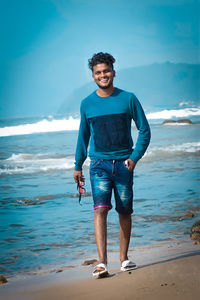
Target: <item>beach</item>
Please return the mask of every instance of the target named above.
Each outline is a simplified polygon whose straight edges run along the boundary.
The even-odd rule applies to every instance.
[[[39,275],[32,277],[21,278],[6,284],[0,287],[0,298],[6,300],[40,300],[44,299],[75,300],[109,299],[121,300],[146,299],[153,300],[168,299],[195,300],[199,299],[200,289],[200,246],[188,241],[176,242],[169,244],[156,246],[152,248],[149,247],[137,249],[135,254],[140,258],[137,270],[126,272],[121,272],[117,266],[116,260],[111,264],[110,277],[98,279],[93,279],[91,275],[93,266],[81,267],[77,269],[66,270],[60,273],[53,272],[47,275]]]
[[[173,299],[196,299],[199,285],[197,283],[199,276],[198,269],[200,248],[190,238],[191,227],[200,217],[199,187],[200,149],[199,136],[200,122],[198,116],[190,117],[193,123],[185,125],[179,124],[163,125],[161,120],[150,118],[152,137],[151,143],[144,157],[138,163],[134,172],[134,195],[131,238],[129,250],[130,258],[138,264],[138,269],[130,274],[120,273],[119,256],[119,228],[114,199],[112,198],[113,207],[108,216],[108,253],[110,278],[98,280],[92,279],[93,266],[81,266],[85,260],[98,259],[93,226],[93,204],[89,176],[89,158],[85,161],[83,169],[86,180],[86,192],[82,198],[80,206],[76,185],[73,180],[74,156],[78,131],[78,119],[74,116],[49,117],[0,120],[1,129],[0,134],[0,219],[0,273],[6,277],[9,282],[0,286],[0,298],[16,300],[47,299],[98,299],[102,298],[109,299],[164,299],[164,293]],[[135,143],[137,138],[137,129],[132,125],[132,135]],[[181,113],[177,110],[177,116]]]

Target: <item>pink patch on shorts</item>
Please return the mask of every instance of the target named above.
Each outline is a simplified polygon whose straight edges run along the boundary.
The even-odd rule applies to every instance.
[[[108,205],[97,205],[99,206],[95,206],[94,209],[95,211],[97,208],[106,207],[107,207],[111,209],[112,207]]]

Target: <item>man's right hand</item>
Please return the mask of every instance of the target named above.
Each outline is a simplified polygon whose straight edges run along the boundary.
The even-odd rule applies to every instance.
[[[75,169],[73,176],[74,180],[76,183],[79,182],[84,182],[84,178],[83,173],[82,171],[76,171]]]

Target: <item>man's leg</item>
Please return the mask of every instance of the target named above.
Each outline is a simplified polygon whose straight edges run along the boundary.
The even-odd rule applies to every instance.
[[[95,233],[97,249],[99,257],[99,263],[103,263],[107,264],[107,217],[109,209],[110,208],[104,207],[99,207],[101,208],[97,208],[94,212],[94,221]]]
[[[131,214],[119,214],[119,220],[120,238],[120,259],[121,263],[126,260],[128,260],[128,251],[130,239],[131,233],[132,221]]]
[[[95,268],[93,272],[93,276],[97,278],[108,275],[107,264],[107,220],[108,210],[112,208],[111,202],[112,188],[112,181],[110,175],[112,171],[112,161],[99,159],[95,161],[91,161],[90,168],[90,175],[92,191],[93,198],[94,204],[94,224],[95,230],[96,242],[99,258],[99,263]]]
[[[131,233],[132,222],[131,215],[133,212],[133,172],[128,170],[124,160],[118,160],[115,164],[115,176],[113,177],[114,181],[114,192],[116,204],[116,211],[118,212],[119,216],[120,241],[120,261],[123,262],[128,260],[128,251]]]

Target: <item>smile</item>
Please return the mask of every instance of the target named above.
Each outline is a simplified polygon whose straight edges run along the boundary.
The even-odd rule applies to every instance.
[[[101,81],[99,82],[107,83],[109,79],[110,78],[104,78],[99,80]]]

